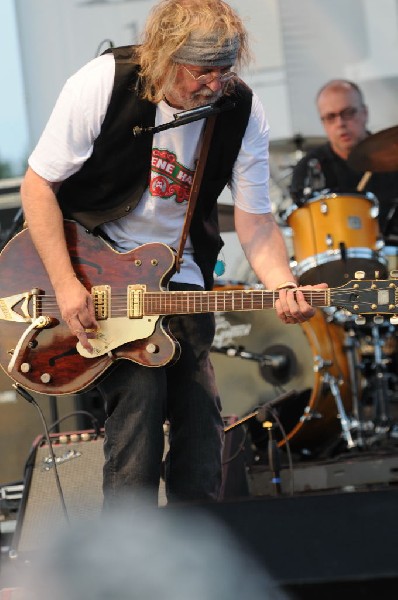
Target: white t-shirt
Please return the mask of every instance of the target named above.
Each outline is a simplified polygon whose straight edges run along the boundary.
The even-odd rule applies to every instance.
[[[150,183],[135,210],[120,219],[107,223],[101,227],[116,243],[118,251],[127,251],[144,243],[156,241],[178,248],[195,166],[199,153],[204,120],[198,120],[188,124],[158,132],[153,136],[153,141]],[[29,159],[29,165],[35,172],[48,181],[55,182],[63,181],[79,170],[90,156],[108,107],[113,88],[115,65],[113,55],[108,54],[90,61],[66,82],[40,139]],[[271,212],[268,190],[269,169],[268,160],[268,124],[258,97],[254,93],[251,113],[239,154],[235,163],[230,184],[233,201],[241,210],[257,214]],[[203,279],[199,268],[193,259],[192,243],[188,237],[184,252],[184,261],[180,271],[171,280],[202,285]],[[179,112],[162,101],[157,105],[155,126],[174,120],[174,113]]]

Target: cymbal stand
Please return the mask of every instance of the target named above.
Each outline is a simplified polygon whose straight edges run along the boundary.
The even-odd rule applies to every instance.
[[[380,330],[378,324],[372,324],[371,329],[371,333],[374,351],[374,360],[372,367],[374,375],[372,379],[375,383],[375,399],[374,406],[375,418],[378,420],[379,424],[378,428],[380,433],[387,432],[389,421],[388,407],[387,409],[388,384],[386,374],[386,369],[383,360],[383,355],[382,348],[384,344],[380,336]]]
[[[359,384],[358,375],[360,367],[358,363],[356,350],[358,349],[359,343],[354,329],[351,326],[345,333],[345,337],[343,347],[346,353],[349,372],[349,377],[351,389],[352,407],[352,427],[356,429],[357,444],[363,447],[364,443],[362,435],[362,429],[361,424],[363,421],[363,415],[362,406],[359,400]]]
[[[336,378],[326,371],[323,377],[325,383],[328,384],[335,401],[342,431],[342,435],[346,443],[348,448],[352,448],[356,446],[351,434],[351,426],[350,421],[346,413],[339,389],[338,382]]]

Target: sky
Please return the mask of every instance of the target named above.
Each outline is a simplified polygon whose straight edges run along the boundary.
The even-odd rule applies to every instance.
[[[17,34],[14,4],[14,0],[0,0],[0,21],[1,25],[0,46],[0,54],[1,58],[0,67],[1,86],[0,101],[0,160],[12,163],[16,175],[21,174],[26,156],[28,145],[27,120],[25,111],[24,96],[20,63],[20,57]]]

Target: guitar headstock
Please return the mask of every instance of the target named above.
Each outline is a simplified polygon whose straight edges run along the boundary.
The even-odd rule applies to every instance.
[[[364,280],[365,273],[361,271],[355,272],[355,279],[348,282],[339,287],[330,290],[330,298],[331,306],[337,307],[341,309],[345,309],[353,315],[357,315],[356,321],[359,325],[365,322],[365,315],[373,315],[376,322],[383,320],[383,315],[390,315],[390,322],[396,326],[398,323],[398,269],[390,272],[390,279],[380,279]]]

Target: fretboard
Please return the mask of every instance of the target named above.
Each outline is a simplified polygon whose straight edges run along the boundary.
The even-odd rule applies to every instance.
[[[166,315],[195,313],[218,312],[245,311],[260,310],[274,308],[279,295],[278,291],[256,290],[231,290],[227,291],[202,291],[146,292],[143,299],[144,303],[144,313],[148,315]],[[309,304],[315,307],[330,306],[329,290],[302,290],[306,300]]]

